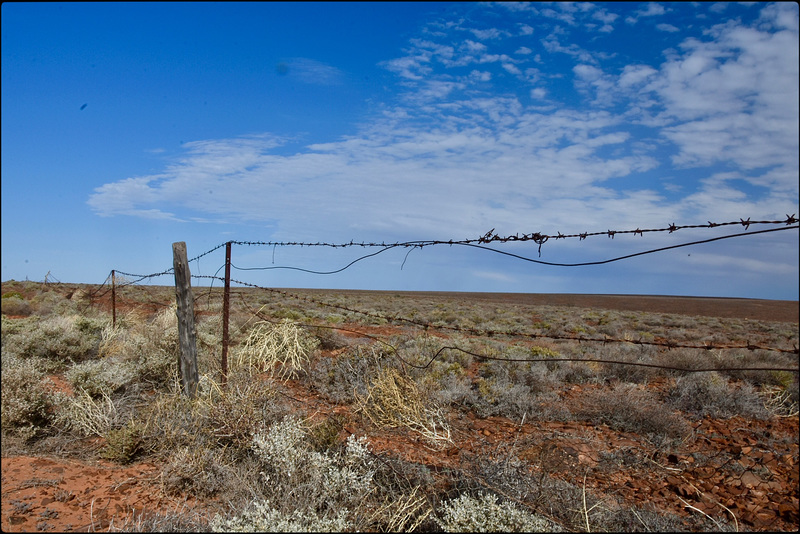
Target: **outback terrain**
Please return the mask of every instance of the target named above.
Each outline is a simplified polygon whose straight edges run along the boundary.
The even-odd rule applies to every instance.
[[[233,288],[231,296],[227,373],[222,364],[222,289],[194,287],[199,382],[195,398],[185,396],[178,370],[179,350],[174,287],[130,285],[121,280],[112,295],[109,286],[5,281],[2,285],[2,531],[266,531],[796,531],[800,528],[798,414],[798,302],[651,296],[379,292],[334,290]]]

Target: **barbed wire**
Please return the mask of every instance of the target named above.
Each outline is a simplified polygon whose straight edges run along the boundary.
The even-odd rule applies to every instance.
[[[382,242],[356,242],[352,241],[343,243],[284,241],[230,241],[234,244],[250,246],[287,246],[340,248],[357,246],[364,247],[422,247],[435,245],[484,244],[495,242],[519,242],[532,241],[540,245],[551,239],[555,240],[571,238],[578,238],[582,241],[588,237],[605,235],[613,239],[615,235],[622,234],[644,235],[644,233],[661,232],[667,232],[672,233],[683,229],[714,228],[733,225],[740,225],[748,229],[751,225],[770,224],[783,224],[790,225],[799,222],[794,215],[787,215],[785,220],[767,220],[753,221],[749,218],[720,223],[707,222],[707,224],[679,225],[671,224],[662,228],[623,230],[612,230],[566,234],[559,232],[555,234],[543,234],[538,232],[509,235],[503,237],[495,233],[494,228],[478,238],[472,238],[457,240],[422,240],[390,243]]]
[[[292,269],[315,274],[336,274],[363,260],[394,248],[421,248],[440,245],[467,245],[514,257],[527,261],[555,266],[573,266],[594,265],[611,262],[670,249],[710,242],[716,240],[767,232],[761,231],[738,234],[651,250],[598,262],[577,263],[573,264],[546,262],[487,247],[480,246],[491,243],[525,242],[530,240],[539,245],[539,253],[541,257],[541,246],[550,239],[578,238],[582,241],[588,237],[605,235],[613,239],[616,235],[630,234],[642,236],[646,233],[661,232],[673,233],[683,229],[708,229],[741,224],[747,231],[751,225],[780,224],[789,226],[799,222],[795,215],[787,215],[785,220],[754,220],[750,218],[720,223],[709,222],[705,224],[677,225],[673,223],[665,227],[659,228],[624,230],[612,230],[566,234],[558,232],[554,235],[536,232],[510,235],[502,237],[495,233],[494,228],[478,238],[439,240],[417,240],[390,243],[382,242],[358,242],[352,241],[344,243],[288,241],[248,241],[234,240],[222,243],[190,259],[188,263],[194,262],[225,246],[229,243],[244,246],[259,246],[286,247],[290,246],[342,248],[347,247],[381,247],[381,251],[360,257],[340,269],[329,271],[318,271],[288,266],[258,267],[247,268],[235,267],[240,270]],[[115,270],[119,274],[133,278],[126,285],[136,284],[144,280],[173,274],[175,268],[171,267],[159,272],[144,275]],[[799,228],[795,226],[790,228],[782,228],[779,230]]]
[[[401,356],[398,348],[387,341],[369,333],[344,327],[340,325],[304,324],[297,322],[298,326],[336,330],[356,334],[382,344],[392,349],[392,355],[396,357],[405,365],[422,370],[426,369],[446,351],[458,351],[482,360],[525,363],[526,362],[574,362],[597,363],[630,366],[634,366],[691,373],[704,372],[734,371],[738,372],[749,371],[775,371],[798,372],[798,368],[790,367],[737,367],[689,368],[665,365],[594,358],[545,357],[541,358],[513,358],[493,356],[468,350],[458,346],[443,346],[423,365],[414,364]],[[260,310],[255,310],[248,304],[240,293],[240,299],[243,306],[249,309],[251,314],[267,322],[274,324],[279,322],[263,315]],[[306,300],[305,298],[297,295],[290,295],[295,298]],[[552,339],[568,339],[561,337],[548,337]],[[439,326],[428,325],[432,328],[442,328]],[[631,342],[627,340],[615,340],[622,342]],[[703,347],[685,347],[688,348],[707,348]],[[321,304],[326,305],[327,303],[316,301]],[[583,337],[584,341],[589,339]],[[714,348],[724,348],[718,346]]]
[[[787,230],[798,229],[800,225],[781,228],[776,228],[743,233],[731,234],[723,236],[647,250],[608,259],[588,262],[570,263],[549,262],[535,259],[517,254],[482,245],[471,243],[453,242],[452,246],[465,246],[509,256],[521,260],[548,266],[565,267],[576,267],[600,265],[605,264],[663,251],[713,242],[721,240],[742,237]],[[358,262],[399,246],[406,246],[402,245],[390,245],[376,252],[359,257],[341,268],[329,271],[320,271],[291,266],[272,266],[244,268],[231,264],[233,268],[244,271],[253,270],[272,270],[281,269],[292,270],[321,275],[330,275],[340,273]],[[425,245],[413,245],[421,247]]]
[[[307,296],[298,295],[281,289],[269,288],[242,281],[231,279],[230,282],[238,284],[242,286],[254,288],[302,301],[369,317],[373,319],[406,323],[419,327],[425,330],[447,330],[474,336],[485,337],[501,336],[512,337],[523,337],[533,339],[549,339],[599,343],[623,343],[646,346],[658,346],[670,349],[681,348],[709,350],[720,349],[735,349],[760,350],[783,353],[800,354],[800,349],[796,346],[790,349],[761,345],[748,342],[735,344],[724,344],[711,342],[695,343],[680,342],[669,340],[620,339],[609,336],[599,337],[582,336],[573,334],[549,334],[534,332],[505,331],[490,329],[467,328],[451,325],[439,325],[391,314],[369,312],[346,306],[327,302]],[[191,276],[202,279],[215,278],[224,282],[224,279],[207,275]]]

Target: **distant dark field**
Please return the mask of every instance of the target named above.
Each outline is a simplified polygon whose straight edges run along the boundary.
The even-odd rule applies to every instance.
[[[362,294],[369,293],[378,294],[383,293],[400,296],[454,299],[464,301],[479,301],[538,306],[546,305],[563,307],[594,308],[701,316],[735,318],[743,318],[763,321],[800,322],[800,307],[797,301],[701,297],[635,295],[554,294],[506,293],[385,291],[295,289],[286,289],[286,291],[298,293],[335,293],[340,294],[355,293]]]

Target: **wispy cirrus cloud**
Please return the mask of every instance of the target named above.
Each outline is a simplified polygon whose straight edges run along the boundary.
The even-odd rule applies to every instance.
[[[279,73],[283,75],[291,77],[307,84],[320,85],[339,85],[344,83],[345,75],[341,70],[335,67],[313,59],[298,57],[286,59],[279,64],[280,66]]]

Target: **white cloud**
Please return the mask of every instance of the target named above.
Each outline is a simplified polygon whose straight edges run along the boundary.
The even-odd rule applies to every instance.
[[[524,46],[519,48],[515,51],[515,54],[524,55],[528,55],[532,53],[532,50],[529,48]]]
[[[709,8],[709,12],[710,11],[714,13],[720,13],[724,12],[727,8],[728,6],[728,2],[715,2],[717,3],[713,3]]]
[[[543,88],[539,87],[537,88],[531,89],[530,93],[531,97],[531,98],[538,99],[544,99],[547,94],[547,90]]]
[[[496,28],[492,28],[488,29],[468,29],[477,38],[481,40],[488,40],[497,39],[504,36],[509,36],[508,32],[504,30],[500,30]]]
[[[481,53],[487,50],[487,46],[482,43],[477,42],[470,40],[466,40],[462,43],[462,47],[471,53]]]
[[[635,12],[635,15],[626,18],[626,22],[630,24],[636,24],[640,18],[645,17],[657,16],[665,14],[666,12],[665,8],[661,5],[657,3],[653,2],[649,2],[644,9],[640,9]]]
[[[620,75],[618,83],[621,88],[628,89],[633,86],[641,84],[649,79],[658,72],[651,67],[646,65],[626,65]]]
[[[491,80],[492,76],[490,72],[474,70],[469,74],[472,78],[482,82],[487,82]]]
[[[797,32],[789,30],[770,33],[736,23],[730,23],[713,28],[708,34],[713,40],[687,39],[681,46],[683,55],[675,55],[662,65],[657,76],[649,75],[646,90],[655,92],[664,108],[654,119],[665,126],[663,135],[680,149],[674,158],[677,164],[694,166],[709,165],[718,161],[730,161],[746,170],[783,164],[796,168],[797,163],[799,122],[798,65],[800,61]]]
[[[332,232],[342,239],[357,229],[361,235],[418,235],[477,234],[492,226],[509,231],[523,223],[534,225],[542,215],[566,222],[572,215],[551,212],[550,205],[557,206],[561,198],[593,203],[600,197],[608,207],[617,194],[600,186],[601,181],[652,167],[653,161],[641,156],[599,157],[595,151],[626,141],[625,133],[603,133],[617,122],[610,114],[559,112],[547,114],[527,113],[513,100],[485,99],[460,102],[461,111],[435,129],[419,129],[396,119],[376,123],[360,135],[336,142],[312,145],[290,157],[271,154],[276,142],[269,138],[217,140],[191,143],[187,154],[161,174],[109,183],[96,190],[89,204],[101,214],[143,214],[155,205],[173,206],[175,213],[188,212],[195,216],[232,216],[251,221],[279,221],[279,231],[306,236]],[[456,118],[476,113],[494,127],[459,126]]]
[[[660,31],[672,33],[679,32],[680,30],[679,28],[671,24],[664,23],[660,23],[656,25],[656,29]]]
[[[572,43],[566,46],[561,44],[559,36],[564,34],[564,31],[556,27],[549,35],[541,41],[547,51],[553,53],[555,52],[567,54],[574,57],[579,61],[586,63],[595,62],[595,58],[591,53],[575,43]]]

